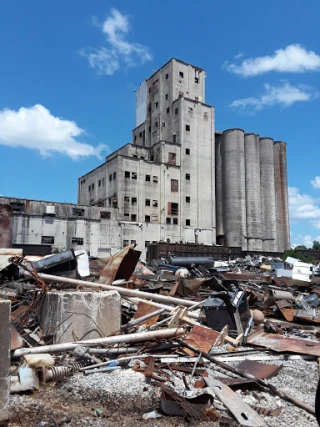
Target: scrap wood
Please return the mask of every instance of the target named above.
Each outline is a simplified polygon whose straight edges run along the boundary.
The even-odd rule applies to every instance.
[[[274,393],[283,399],[288,401],[301,408],[305,410],[310,414],[315,415],[315,411],[313,407],[310,406],[304,402],[282,391],[277,389],[276,387],[264,380],[259,379],[251,375],[237,369],[228,364],[221,361],[207,353],[202,351],[202,357],[217,365],[218,366],[239,376],[253,380],[263,387],[270,389]],[[200,350],[189,344],[181,339],[175,340],[180,343],[181,347],[186,347],[195,353],[199,355]]]

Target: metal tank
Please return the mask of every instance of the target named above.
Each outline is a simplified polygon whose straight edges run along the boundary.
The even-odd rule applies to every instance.
[[[259,135],[252,133],[248,133],[244,135],[245,163],[245,179],[246,201],[246,215],[247,237],[247,251],[262,251],[263,247],[262,242],[261,209],[260,175],[259,139]]]
[[[280,252],[284,251],[284,237],[285,233],[284,226],[284,207],[283,203],[282,180],[281,172],[280,151],[280,145],[278,142],[274,142],[274,147],[273,145],[274,153],[274,168],[275,190],[276,214],[276,230],[277,250]]]
[[[223,205],[224,225],[225,245],[232,247],[240,247],[244,250],[247,250],[246,232],[246,202],[245,179],[245,165],[244,142],[244,131],[241,129],[230,129],[223,132],[222,137],[222,172],[223,194]]]
[[[274,163],[273,138],[260,138],[259,150],[260,164],[260,180],[262,225],[263,247],[263,251],[272,252],[277,252],[276,231],[276,213],[275,190]]]
[[[277,194],[277,187],[279,187],[280,206],[281,216],[281,228],[282,246],[281,251],[283,250],[290,249],[290,235],[289,214],[288,191],[287,163],[287,158],[286,149],[287,143],[280,141],[276,141],[274,144],[274,152],[277,153],[278,158],[274,161],[279,163],[279,181],[276,187],[276,196]],[[277,220],[279,216],[277,213]],[[276,175],[276,168],[275,173]],[[277,230],[278,233],[278,227]]]
[[[216,132],[215,137],[215,188],[216,210],[216,243],[220,245],[224,245],[224,237],[223,214],[223,194],[222,171],[222,152],[221,154],[222,146],[222,134],[217,134]]]

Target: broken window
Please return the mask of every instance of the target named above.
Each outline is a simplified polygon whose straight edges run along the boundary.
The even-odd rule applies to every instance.
[[[89,185],[88,190],[90,193],[91,189],[91,185]]]
[[[190,219],[186,219],[186,226],[190,226]]]
[[[190,174],[186,174],[186,180],[190,180]]]
[[[150,199],[145,199],[145,206],[150,206]]]
[[[166,219],[166,224],[171,224],[171,219],[172,218],[168,217]]]
[[[145,215],[145,222],[147,223],[148,221],[148,224],[151,220],[150,216],[149,215]]]
[[[153,183],[158,183],[158,177],[157,176],[153,176]]]
[[[131,240],[131,244],[136,244],[136,240]]]
[[[168,106],[166,111],[168,115],[170,112],[170,108]]]
[[[123,245],[124,247],[129,245],[129,240],[123,240]]]
[[[168,94],[166,94],[165,97],[166,100],[168,100]]]
[[[176,165],[176,153],[168,153],[168,163],[172,165]]]
[[[92,191],[94,188],[94,182],[92,185]]]
[[[188,148],[186,148],[185,153],[186,151],[186,155],[190,155],[190,149]]]
[[[184,73],[180,71],[179,73],[179,77],[182,78],[184,77]]]
[[[15,212],[25,212],[25,203],[19,202],[11,202],[10,204],[12,208],[12,211]]]
[[[125,171],[125,178],[130,178],[130,172],[129,171]]]
[[[98,185],[100,188],[101,184],[101,180],[98,181]]]
[[[157,200],[153,200],[152,204],[154,208],[155,207],[158,207],[158,201]]]
[[[134,136],[134,141],[136,141],[137,137],[137,135]]]
[[[175,133],[171,136],[173,136],[173,143],[176,143],[176,134]]]
[[[145,241],[145,247],[148,247],[150,245],[150,241]]]
[[[136,172],[132,172],[132,179],[137,180],[137,173]]]
[[[173,223],[174,225],[178,225],[178,218],[173,218]]]
[[[146,175],[145,177],[145,181],[150,182],[151,180],[151,176],[150,175]]]
[[[84,209],[74,208],[73,207],[72,214],[73,216],[82,217],[84,216],[85,211]]]
[[[112,181],[112,174],[110,174],[109,177],[109,182]]]
[[[137,203],[137,198],[136,197],[132,197],[131,199],[131,203],[132,205],[136,205]]]
[[[186,131],[190,131],[190,125],[186,125]]]
[[[174,192],[178,192],[179,190],[178,180],[174,179],[171,179],[171,191]]]
[[[54,240],[55,240],[54,236],[42,236],[41,239],[41,243],[44,244],[54,244]]]
[[[103,219],[111,219],[111,212],[106,211],[102,211],[101,213],[100,211],[100,218]]]
[[[169,76],[168,72],[165,77],[166,79],[167,80]]]
[[[178,113],[178,108],[175,108],[175,115],[179,114]]]
[[[155,102],[155,108],[158,108],[158,102]]]
[[[73,237],[71,240],[71,243],[77,245],[83,245],[84,239],[82,238]]]
[[[195,83],[199,83],[200,79],[199,74],[199,70],[195,70]]]
[[[114,172],[113,175],[113,180],[117,179],[116,178],[116,172]]]
[[[192,107],[188,107],[188,112],[189,114],[193,114],[193,108]]]
[[[171,215],[178,215],[179,213],[179,207],[178,203],[171,203]]]
[[[190,196],[186,196],[186,203],[190,203]]]
[[[130,202],[130,197],[128,196],[124,196],[124,202],[126,203]]]
[[[140,139],[142,136],[142,132],[140,132],[139,135]]]
[[[129,217],[129,213],[124,213],[125,220],[126,219]]]
[[[131,214],[131,221],[136,221],[137,219],[137,215],[135,214]]]

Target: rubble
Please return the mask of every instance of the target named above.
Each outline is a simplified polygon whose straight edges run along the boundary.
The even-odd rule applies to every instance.
[[[317,269],[299,262],[256,256],[222,262],[209,257],[172,257],[145,265],[139,260],[140,254],[132,244],[109,258],[91,260],[85,252],[67,251],[32,261],[7,249],[0,268],[0,292],[1,316],[11,316],[11,324],[3,318],[1,323],[0,370],[0,420],[10,420],[12,425],[17,425],[17,404],[32,408],[43,404],[48,414],[55,414],[58,402],[64,405],[58,416],[60,424],[81,425],[75,406],[81,402],[83,425],[100,425],[100,419],[111,419],[117,410],[120,419],[134,419],[134,425],[152,420],[155,425],[176,425],[175,416],[180,424],[185,420],[202,425],[242,425],[246,426],[287,425],[294,407],[295,425],[316,425],[314,404],[318,379],[318,361],[320,357],[320,312],[319,303],[320,287],[313,274]],[[41,419],[43,413],[31,410],[34,424],[53,425],[54,415]],[[286,377],[290,369],[299,369],[290,378],[290,387]],[[51,396],[49,400],[41,398],[43,391]]]

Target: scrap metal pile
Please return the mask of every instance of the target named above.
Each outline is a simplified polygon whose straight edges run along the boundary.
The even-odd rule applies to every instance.
[[[0,263],[0,298],[11,300],[11,393],[28,393],[47,387],[49,383],[67,381],[69,377],[96,375],[109,376],[110,372],[131,370],[144,374],[146,383],[159,389],[158,407],[142,416],[144,420],[167,416],[183,417],[191,422],[213,421],[220,425],[266,426],[265,417],[277,417],[288,402],[314,415],[314,407],[295,396],[274,386],[269,380],[280,372],[282,366],[270,364],[272,360],[318,360],[320,356],[319,330],[320,318],[319,300],[320,287],[310,265],[291,260],[286,265],[279,259],[264,258],[260,256],[222,262],[206,257],[191,258],[170,256],[167,260],[157,260],[147,266],[140,259],[141,254],[131,244],[111,257],[90,259],[84,251],[66,251],[39,259],[28,259],[18,255],[8,257]],[[249,404],[239,397],[238,389],[246,386],[280,397],[281,405],[277,408]]]

